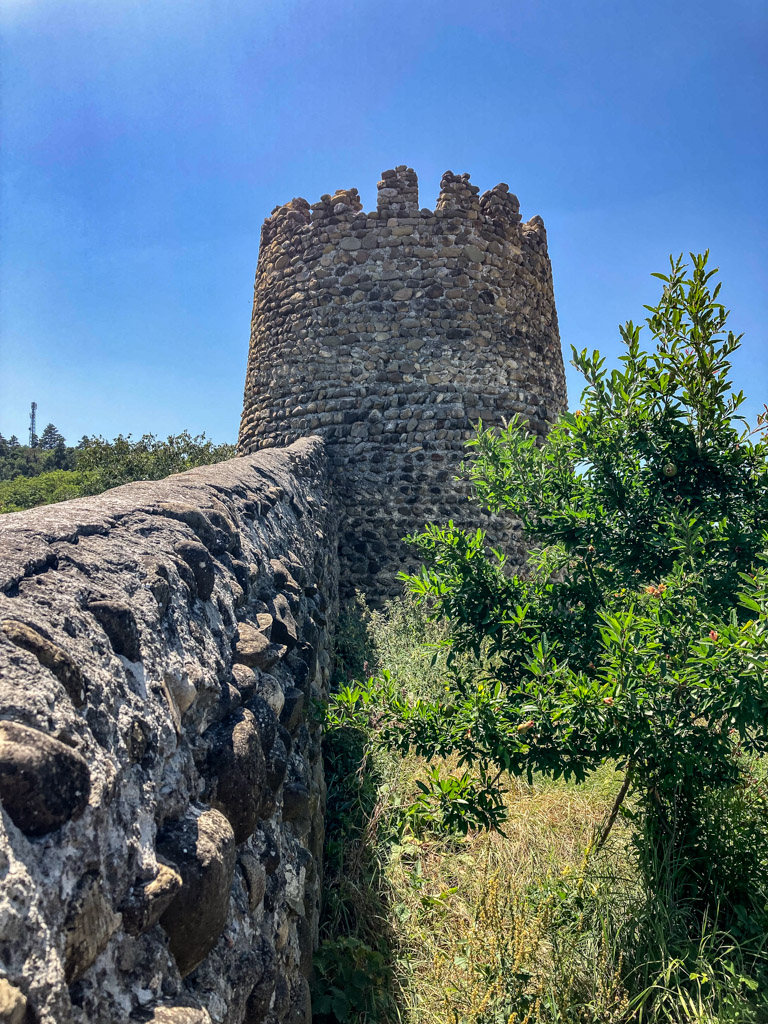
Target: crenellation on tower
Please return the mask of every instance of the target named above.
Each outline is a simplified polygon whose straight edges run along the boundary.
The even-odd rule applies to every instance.
[[[382,177],[377,186],[377,213],[381,219],[419,217],[418,186],[418,179],[414,169],[401,165],[393,169],[384,171]]]
[[[521,238],[520,224],[522,219],[519,210],[520,205],[517,196],[509,191],[509,186],[504,183],[500,183],[480,196],[481,223],[479,229],[482,236],[490,241],[501,243],[507,241],[519,243]]]
[[[320,434],[327,440],[343,518],[340,549],[346,592],[358,587],[376,600],[398,591],[397,571],[413,565],[413,556],[400,540],[430,520],[477,523],[477,512],[467,507],[468,485],[455,480],[465,443],[478,419],[496,424],[516,413],[526,416],[535,430],[543,434],[565,404],[565,383],[545,231],[539,216],[522,224],[517,197],[502,183],[480,195],[467,174],[444,174],[435,211],[418,208],[418,180],[412,168],[402,165],[381,174],[376,212],[364,213],[357,189],[342,189],[312,205],[299,198],[277,208],[264,224],[256,277],[251,340],[240,441],[242,453],[291,443],[303,435]],[[518,525],[487,515],[483,521],[493,542],[520,551]]]
[[[447,170],[442,177],[436,208],[437,213],[463,215],[476,220],[480,211],[480,205],[478,197],[479,188],[471,184],[469,174],[456,175]]]
[[[296,197],[286,204],[275,207],[270,215],[265,221],[262,228],[261,241],[262,248],[277,243],[290,240],[296,233],[310,223],[310,209],[308,201],[300,197]]]

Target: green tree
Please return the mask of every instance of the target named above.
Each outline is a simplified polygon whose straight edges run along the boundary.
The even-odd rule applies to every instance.
[[[225,460],[234,456],[235,448],[231,445],[216,445],[202,434],[193,437],[187,430],[177,435],[170,435],[164,441],[151,434],[146,434],[136,441],[131,440],[131,435],[120,435],[111,442],[101,437],[91,437],[86,445],[78,448],[77,468],[90,475],[94,486],[99,491],[135,480],[160,478],[189,469]]]
[[[0,481],[0,513],[21,511],[41,505],[72,499],[82,495],[82,480],[76,472],[61,470],[54,470],[30,478],[19,476],[12,480]]]
[[[39,439],[38,445],[41,449],[50,451],[56,448],[58,444],[65,445],[66,443],[65,439],[53,423],[49,423],[44,429]]]
[[[674,863],[684,898],[711,910],[727,891],[735,904],[734,878],[756,872],[766,844],[737,844],[732,857],[723,855],[711,802],[745,781],[745,758],[768,751],[767,574],[761,563],[768,527],[768,449],[761,426],[752,432],[739,414],[744,397],[730,388],[730,359],[741,339],[725,329],[727,317],[705,255],[693,256],[690,276],[681,258],[672,262],[658,306],[648,307],[652,351],[640,347],[640,328],[629,322],[621,330],[625,350],[618,368],[608,372],[599,353],[573,352],[573,362],[587,380],[579,412],[563,415],[544,441],[532,435],[518,418],[503,430],[478,429],[467,472],[482,506],[520,519],[533,549],[523,572],[509,573],[502,551],[487,551],[484,534],[431,524],[415,541],[426,563],[421,573],[405,578],[413,592],[450,625],[451,658],[473,655],[479,671],[447,679],[444,699],[407,702],[391,677],[343,690],[337,701],[343,714],[376,705],[382,741],[433,759],[455,754],[465,773],[444,778],[435,769],[414,812],[466,831],[471,825],[499,826],[503,819],[502,785],[505,773],[581,779],[609,760],[626,773],[609,826],[628,792],[634,793],[641,855],[649,882]]]
[[[141,479],[159,479],[173,473],[221,461],[235,455],[234,445],[215,445],[203,435],[194,437],[186,431],[162,441],[149,433],[134,443],[129,437],[120,436],[112,442],[100,437],[82,438],[77,448],[69,448],[55,427],[49,425],[44,432],[45,441],[57,439],[52,448],[21,446],[15,438],[8,440],[5,455],[0,449],[0,512],[15,511],[79,496],[97,494],[111,487]]]

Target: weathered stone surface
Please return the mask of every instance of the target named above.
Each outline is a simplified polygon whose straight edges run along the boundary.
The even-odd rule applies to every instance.
[[[235,865],[235,838],[230,824],[220,812],[214,809],[166,826],[158,835],[158,850],[169,860],[176,864],[182,879],[182,888],[160,919],[169,937],[169,944],[182,977],[188,974],[200,963],[215,944],[226,922],[229,904],[229,893]]]
[[[275,715],[280,715],[282,711],[285,701],[285,697],[284,692],[278,681],[273,675],[266,673],[259,673],[254,691],[254,696],[258,696],[265,702]]]
[[[0,978],[0,1023],[5,1024],[27,1024],[31,1020],[28,1014],[28,1006],[26,997],[16,988],[9,983],[6,978]]]
[[[288,600],[284,594],[277,594],[270,603],[270,608],[273,618],[271,629],[271,638],[275,643],[283,645],[290,651],[298,641],[297,626],[292,614]]]
[[[309,788],[302,783],[295,782],[285,784],[283,791],[283,821],[294,821],[309,818],[310,802],[311,795]]]
[[[277,793],[284,781],[288,765],[288,751],[283,737],[277,735],[266,757],[266,768],[267,782],[273,793]]]
[[[214,554],[219,554],[228,549],[230,545],[231,522],[225,532],[216,529],[211,520],[210,514],[206,515],[199,509],[194,506],[177,502],[161,502],[156,506],[155,513],[176,519],[189,525],[197,536],[202,544]]]
[[[269,804],[265,760],[258,728],[253,713],[247,709],[239,709],[236,713],[208,730],[206,737],[210,744],[206,776],[211,780],[207,794],[210,804],[225,815],[232,827],[237,845],[244,842],[255,830],[262,812]]]
[[[163,1006],[155,1008],[148,1024],[211,1024],[211,1018],[207,1011],[191,1007],[179,1006]]]
[[[306,771],[319,771],[319,726],[309,717],[291,737],[278,721],[287,693],[299,685],[320,696],[328,684],[330,632],[336,601],[337,551],[326,458],[321,441],[307,440],[280,451],[230,461],[157,482],[132,484],[95,497],[0,517],[0,896],[0,959],[13,999],[36,1024],[111,1024],[145,1020],[242,1024],[250,994],[272,972],[292,980],[301,962],[297,917],[284,909],[319,900],[319,850],[281,818],[282,786],[291,757]],[[249,626],[267,640],[269,673],[237,661],[238,629]],[[276,618],[268,607],[282,594],[275,607],[295,645],[292,651],[270,639]],[[322,593],[329,626],[319,627],[314,617]],[[297,657],[308,645],[318,652],[308,677],[308,657]],[[323,835],[318,809],[312,833]],[[270,748],[270,769],[262,746],[265,738]]]
[[[75,706],[80,707],[85,703],[86,683],[82,673],[77,665],[67,652],[47,638],[38,630],[24,623],[9,618],[0,623],[0,628],[12,643],[34,655],[43,666],[51,671],[61,683]]]
[[[255,667],[266,671],[270,668],[287,652],[287,648],[272,642],[259,627],[246,623],[241,623],[238,628],[239,636],[235,651],[235,657],[238,662],[250,667]]]
[[[233,683],[240,693],[243,701],[247,701],[255,693],[258,682],[258,677],[253,669],[243,664],[237,663],[232,666],[232,671]]]
[[[82,878],[74,894],[64,926],[64,953],[65,975],[69,985],[81,977],[104,949],[121,922],[120,916],[115,913],[105,892],[101,878],[96,873],[89,873]]]
[[[139,635],[134,614],[130,607],[124,602],[113,600],[97,600],[89,603],[88,609],[93,615],[105,631],[116,653],[125,657],[130,661],[138,661],[140,657]]]
[[[265,1024],[275,990],[277,978],[277,967],[274,951],[263,943],[260,951],[262,967],[261,975],[251,990],[246,1005],[245,1014],[243,1018],[243,1024]]]
[[[0,802],[16,826],[29,836],[41,836],[56,829],[82,813],[88,801],[90,790],[89,766],[80,754],[37,729],[13,722],[0,722]]]
[[[176,553],[189,567],[195,580],[197,596],[204,601],[208,600],[212,594],[215,580],[215,573],[212,558],[205,545],[190,541],[186,541],[179,544],[175,549]]]
[[[252,912],[256,910],[263,900],[266,888],[266,870],[263,863],[250,850],[244,850],[239,857],[239,863],[246,881],[248,892],[249,907]]]
[[[303,717],[305,698],[304,693],[296,687],[290,687],[285,692],[285,704],[280,716],[280,723],[291,733],[297,728]]]
[[[133,886],[120,908],[124,929],[131,935],[140,935],[156,923],[182,887],[182,878],[178,871],[169,865],[158,862],[156,876],[147,882],[139,881]]]

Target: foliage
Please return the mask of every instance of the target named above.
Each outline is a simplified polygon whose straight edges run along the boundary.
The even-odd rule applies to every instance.
[[[672,262],[661,299],[646,319],[655,347],[642,350],[639,328],[630,322],[621,331],[625,347],[620,367],[608,372],[599,353],[574,352],[574,362],[587,380],[580,411],[563,416],[544,441],[531,435],[519,419],[500,431],[478,428],[468,473],[479,501],[493,511],[519,517],[534,547],[525,571],[510,575],[501,552],[487,552],[483,533],[432,524],[415,540],[427,564],[420,574],[407,578],[413,593],[449,624],[449,673],[442,695],[410,699],[392,673],[339,692],[335,708],[355,721],[375,721],[378,738],[390,748],[435,762],[412,809],[415,816],[465,833],[477,826],[500,827],[505,817],[504,780],[511,775],[582,781],[605,764],[614,764],[626,774],[608,828],[629,794],[639,861],[650,889],[674,877],[675,896],[699,921],[716,913],[729,929],[748,916],[764,921],[753,887],[736,884],[733,865],[750,873],[768,866],[768,836],[763,825],[724,858],[715,808],[747,787],[744,762],[768,750],[768,634],[768,573],[760,563],[768,528],[768,444],[739,418],[743,396],[732,392],[729,380],[730,358],[741,340],[725,329],[727,318],[705,256],[693,256],[690,277],[681,259]],[[448,757],[452,767],[447,775],[439,763]]]
[[[372,649],[372,626],[376,613],[369,610],[364,595],[358,591],[352,599],[342,603],[336,624],[334,647],[334,667],[333,682],[336,686],[349,680],[363,678],[369,670],[369,659]]]
[[[174,473],[234,457],[235,449],[232,445],[215,445],[203,435],[193,436],[186,431],[162,441],[148,433],[135,442],[121,435],[111,442],[101,437],[82,438],[76,448],[66,448],[64,439],[53,425],[48,424],[37,447],[31,448],[0,439],[0,512],[17,511],[79,496],[96,494],[120,484],[145,479],[159,479]]]
[[[20,511],[38,506],[71,499],[81,496],[84,492],[85,483],[81,474],[76,471],[60,470],[54,470],[31,477],[18,476],[14,479],[0,482],[0,512]]]
[[[389,970],[385,956],[380,952],[372,949],[359,939],[350,935],[334,940],[326,940],[315,954],[313,965],[315,974],[312,987],[313,1005],[313,1019],[320,1024],[372,1024],[382,1019],[380,1014],[391,1004]]]
[[[39,438],[38,445],[42,450],[52,450],[56,448],[60,445],[65,445],[65,439],[53,423],[47,424]]]
[[[621,817],[599,853],[590,841],[608,813],[621,784],[621,775],[608,763],[579,784],[534,775],[532,782],[512,778],[504,795],[505,833],[470,829],[464,837],[446,834],[438,822],[400,816],[400,809],[413,803],[430,768],[424,758],[368,744],[361,731],[332,724],[324,739],[329,794],[322,936],[325,942],[349,934],[385,956],[392,971],[397,1009],[380,1009],[377,1021],[416,1024],[593,1024],[760,1024],[768,1019],[765,904],[768,867],[758,856],[765,848],[767,759],[757,760],[742,753],[742,785],[710,793],[701,838],[711,862],[738,881],[742,906],[756,908],[750,919],[699,914],[668,860],[651,868],[641,865],[631,816]],[[423,609],[408,597],[372,614],[360,603],[351,605],[344,620],[372,671],[387,663],[412,699],[421,691],[434,695],[445,670],[445,623],[428,621]],[[456,771],[456,758],[436,762],[446,776]],[[648,871],[657,879],[655,889],[645,883]],[[633,815],[638,793],[627,797]]]
[[[80,450],[78,457],[78,468],[87,473],[94,473],[100,491],[130,481],[160,479],[172,474],[235,457],[235,448],[231,445],[215,445],[203,435],[192,436],[187,430],[178,435],[171,435],[164,441],[151,434],[146,434],[136,441],[131,441],[131,435],[120,435],[111,442],[101,437],[91,437],[87,445]]]
[[[325,776],[327,786],[322,913],[320,925],[321,947],[315,959],[314,1007],[324,1006],[330,1014],[335,998],[337,1018],[349,1009],[350,1019],[384,1023],[398,1019],[394,1001],[395,926],[388,903],[390,889],[386,874],[389,851],[400,835],[402,820],[398,812],[402,800],[397,788],[403,762],[382,749],[369,749],[367,732],[328,721],[323,746]],[[429,621],[411,598],[392,603],[384,613],[369,610],[363,594],[342,605],[336,626],[333,688],[338,691],[351,679],[380,670],[384,663],[397,665],[404,684],[412,694],[436,684],[438,669],[444,667],[444,660],[433,669],[423,645],[437,646],[444,633],[442,626]],[[354,943],[357,961],[362,957],[375,969],[363,988],[344,979],[345,964],[353,963],[346,942]],[[345,994],[356,1010],[340,999],[339,991]]]
[[[33,447],[20,444],[14,434],[8,441],[0,434],[0,481],[13,480],[18,477],[32,477],[55,470],[72,470],[77,462],[74,450],[67,448],[65,441],[53,425],[49,425],[44,432],[42,442]],[[49,431],[49,426],[55,432],[55,436]]]

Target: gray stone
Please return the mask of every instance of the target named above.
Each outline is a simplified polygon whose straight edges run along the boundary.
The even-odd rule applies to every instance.
[[[86,681],[80,669],[69,654],[33,627],[9,618],[0,623],[0,628],[12,643],[34,655],[41,664],[52,672],[63,686],[75,706],[80,707],[85,703]]]
[[[262,862],[250,850],[244,850],[239,855],[239,862],[246,880],[248,890],[249,908],[252,913],[262,904],[266,887],[266,870]]]
[[[181,888],[182,880],[177,870],[170,865],[158,863],[157,874],[149,881],[137,881],[120,907],[124,927],[128,934],[136,936],[143,933],[155,924]]]
[[[125,602],[104,599],[92,601],[88,604],[88,609],[105,631],[116,654],[126,657],[130,661],[139,661],[140,655],[139,633],[133,611]]]
[[[213,561],[207,548],[202,544],[190,541],[179,543],[175,549],[176,553],[189,567],[195,580],[197,596],[203,601],[207,601],[211,596],[215,581],[215,573]]]
[[[104,889],[103,880],[94,872],[85,875],[80,881],[71,901],[63,929],[64,941],[64,964],[67,983],[71,985],[81,977],[106,947],[110,939],[121,924],[121,916],[115,913]]]
[[[263,939],[259,947],[261,969],[260,974],[248,997],[242,1024],[265,1024],[275,991],[277,979],[277,968],[274,951]]]
[[[266,772],[267,782],[272,792],[276,794],[285,779],[288,763],[288,750],[283,736],[277,736],[274,741],[266,757]]]
[[[266,671],[274,665],[287,652],[287,648],[279,644],[271,642],[260,629],[247,623],[241,623],[238,627],[239,638],[236,645],[234,655],[236,661],[249,667],[255,667]]]
[[[285,702],[283,710],[280,716],[281,723],[291,734],[298,726],[303,717],[304,705],[305,700],[304,693],[296,687],[289,687],[285,693]]]
[[[211,1024],[211,1018],[207,1011],[193,1007],[164,1005],[164,1006],[156,1007],[148,1024]]]
[[[28,1013],[28,1005],[27,1000],[23,993],[4,978],[0,978],[0,1023],[5,1024],[31,1024],[31,1017]]]
[[[29,836],[42,836],[59,828],[67,822],[79,816],[87,805],[90,792],[90,776],[87,763],[81,755],[64,744],[40,731],[18,723],[0,722],[0,802],[16,826]]]
[[[309,818],[311,794],[307,786],[302,783],[296,782],[286,784],[283,788],[283,821],[295,821]]]
[[[297,626],[292,614],[288,600],[283,594],[278,594],[270,603],[270,608],[273,618],[271,629],[271,637],[272,641],[291,650],[296,644],[298,639]]]
[[[236,713],[208,730],[206,736],[210,743],[207,774],[210,780],[207,792],[209,802],[226,816],[233,830],[236,843],[240,844],[252,834],[264,810],[268,807],[265,759],[255,718],[249,709],[239,709]]]
[[[229,896],[235,865],[235,837],[229,822],[219,811],[213,809],[165,826],[158,835],[158,849],[168,861],[176,864],[182,879],[182,888],[159,920],[169,937],[169,945],[181,975],[185,976],[197,967],[217,942],[227,920]]]

